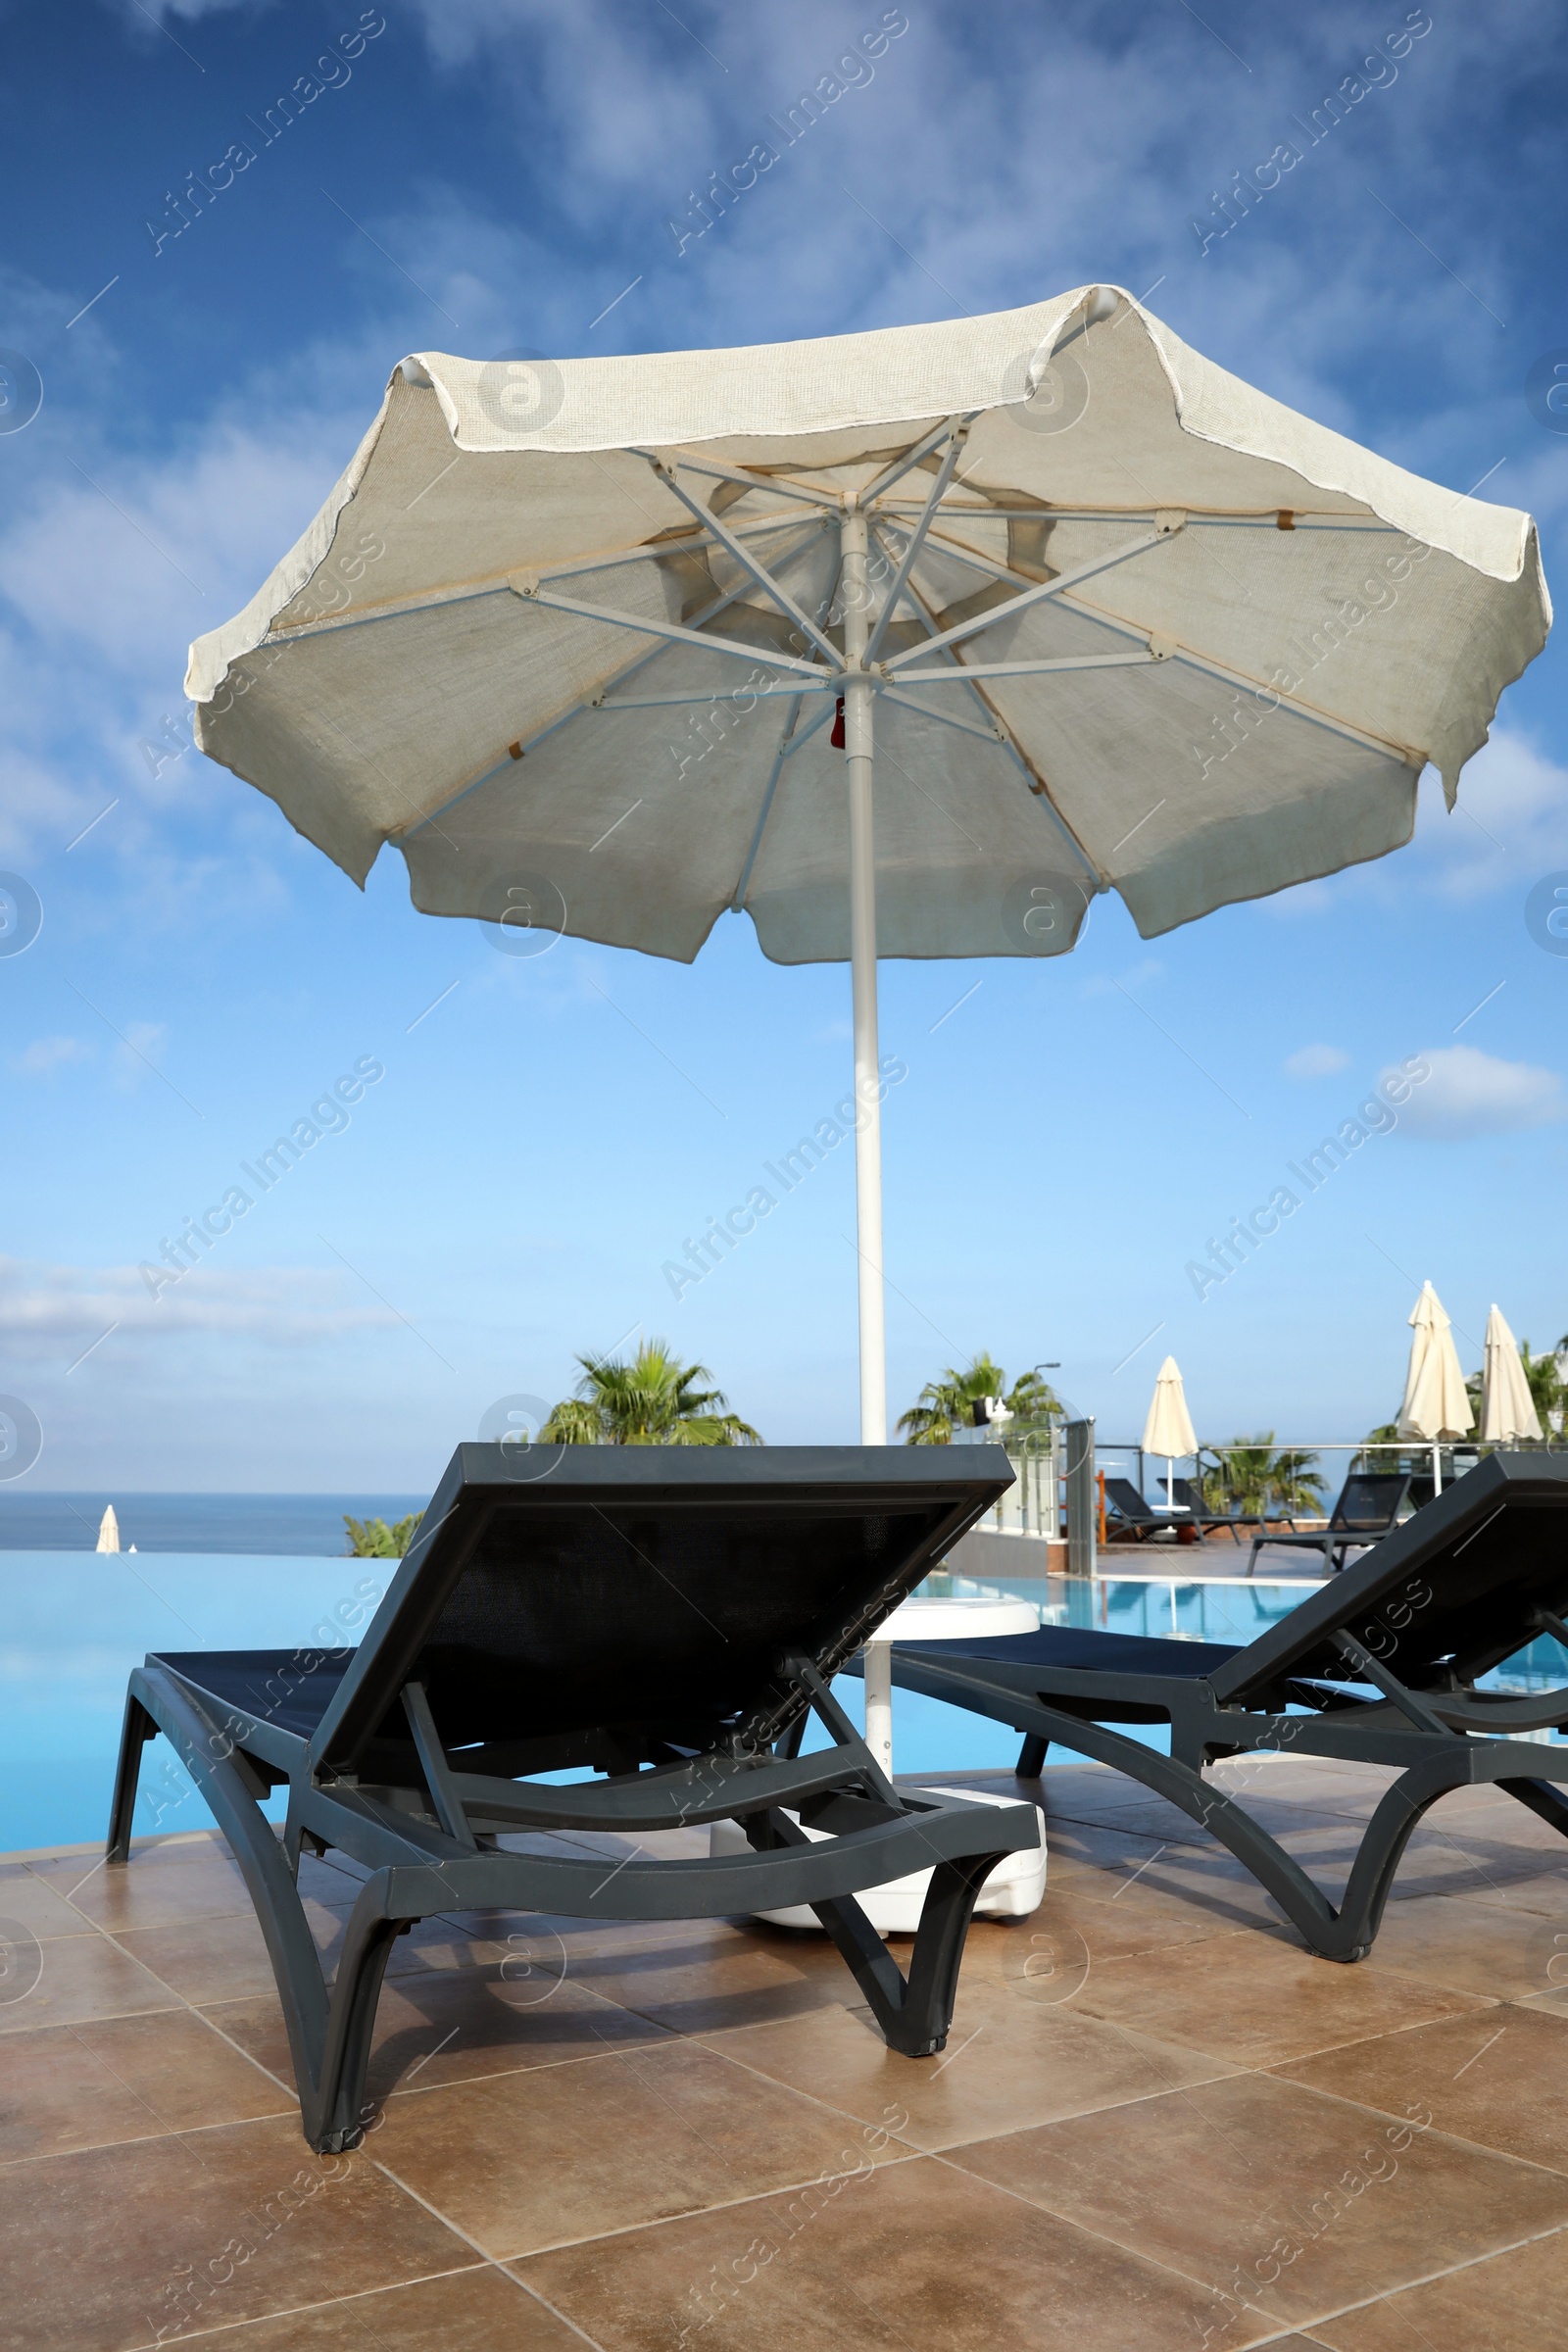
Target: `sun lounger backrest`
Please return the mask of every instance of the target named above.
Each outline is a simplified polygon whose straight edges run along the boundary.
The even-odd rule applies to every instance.
[[[1107,1508],[1130,1523],[1145,1523],[1155,1518],[1146,1499],[1128,1477],[1106,1477],[1105,1494]]]
[[[426,1514],[420,1541],[403,1564],[313,1745],[314,1760],[347,1770],[373,1736],[408,1737],[399,1692],[410,1679],[423,1683],[444,1744],[544,1739],[616,1725],[665,1725],[685,1744],[701,1745],[720,1726],[776,1706],[775,1665],[782,1652],[806,1652],[827,1673],[844,1661],[1011,1481],[1002,1449],[538,1447],[512,1457],[500,1446],[461,1447]]]
[[[1353,1681],[1362,1679],[1331,1642],[1334,1632],[1347,1632],[1409,1687],[1440,1685],[1450,1672],[1466,1683],[1508,1658],[1539,1633],[1534,1613],[1543,1606],[1561,1618],[1568,1610],[1568,1457],[1499,1452],[1490,1457],[1375,1544],[1363,1556],[1307,1598],[1210,1678],[1217,1697],[1243,1699],[1289,1674]]]
[[[1393,1524],[1410,1484],[1408,1473],[1354,1473],[1348,1478],[1332,1513],[1330,1524],[1336,1531],[1359,1528],[1381,1532]]]

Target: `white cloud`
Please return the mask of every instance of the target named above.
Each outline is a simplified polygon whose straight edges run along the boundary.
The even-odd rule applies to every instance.
[[[1320,1043],[1306,1046],[1287,1057],[1283,1065],[1285,1072],[1293,1078],[1303,1081],[1330,1076],[1348,1066],[1350,1056],[1339,1048]]]
[[[8,1348],[17,1360],[61,1371],[80,1348],[111,1328],[136,1342],[167,1341],[192,1332],[250,1338],[280,1345],[298,1345],[400,1321],[392,1310],[374,1304],[343,1303],[347,1284],[337,1273],[308,1268],[278,1268],[232,1272],[201,1263],[154,1298],[136,1266],[92,1268],[0,1257],[0,1323],[6,1330]]]
[[[1422,1056],[1430,1066],[1431,1076],[1413,1090],[1399,1114],[1400,1129],[1409,1135],[1449,1140],[1536,1128],[1562,1120],[1568,1113],[1562,1079],[1557,1073],[1537,1065],[1503,1060],[1467,1045],[1424,1050]]]
[[[91,1058],[93,1048],[71,1036],[53,1035],[36,1040],[19,1054],[10,1057],[9,1066],[13,1072],[24,1076],[46,1076],[58,1068]]]

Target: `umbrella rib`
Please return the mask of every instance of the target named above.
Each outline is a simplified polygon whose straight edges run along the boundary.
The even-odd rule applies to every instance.
[[[665,487],[688,508],[704,528],[713,531],[723,546],[784,613],[801,627],[830,664],[841,669],[844,665],[843,657],[789,594],[717,516],[703,508],[680,483],[675,470],[652,453],[643,453]]]
[[[740,641],[712,636],[684,625],[632,614],[562,597],[526,581],[516,592],[525,603],[613,626],[734,658],[757,662],[791,674],[819,672],[821,665]]]
[[[972,683],[961,658],[947,648],[943,658],[970,686],[976,702],[1000,732],[999,743],[1017,767],[1032,797],[1043,801],[1066,840],[1100,890],[1109,886],[1110,876],[1094,858],[1054,801],[1047,778],[1026,759],[1008,722],[980,686]],[[905,595],[928,634],[928,644],[911,650],[927,654],[935,650],[935,621],[911,576],[905,584]],[[886,545],[880,526],[875,526],[880,544]]]
[[[799,715],[802,698],[797,697],[781,732],[751,843],[730,902],[732,911],[741,911],[757,856]]]
[[[487,765],[399,834],[395,833],[387,837],[404,841],[435,821],[465,798],[505,771],[514,760],[528,753],[593,705],[579,698],[528,738],[518,738],[518,750]],[[612,672],[597,692],[602,695],[642,669],[664,649],[657,645],[641,653]],[[723,593],[698,614],[700,620],[712,618],[739,600],[741,592],[738,588]],[[810,547],[817,534],[813,524],[782,561],[788,563]],[[681,699],[697,702],[704,698],[695,693]],[[704,637],[704,645],[713,642]]]
[[[951,431],[948,446],[925,507],[908,537],[903,558],[862,656],[863,665],[870,666],[876,660],[890,620],[905,588],[922,545],[939,509],[942,497],[966,441],[966,427],[956,426]],[[878,539],[886,549],[886,535],[878,530]]]
[[[826,705],[798,738],[796,734],[801,706],[798,699],[783,728],[748,853],[731,900],[731,908],[738,913],[741,909],[786,759],[824,723],[836,706]],[[826,594],[818,606],[820,617],[826,618],[837,596],[843,569],[842,552],[830,577]]]
[[[999,725],[981,726],[969,719],[961,718],[951,712],[933,709],[917,699],[891,688],[882,688],[881,699],[918,712],[922,717],[996,744],[1005,740]],[[932,672],[932,677],[958,678],[961,674],[956,670],[952,672]]]
[[[1187,509],[1188,526],[1238,527],[1278,530],[1280,513],[1291,514],[1290,528],[1300,530],[1343,530],[1397,535],[1401,527],[1371,516],[1270,507],[1266,510],[1204,513]],[[979,499],[944,500],[944,515],[988,521],[1027,519],[1099,523],[1152,522],[1159,510],[1152,507],[1134,509],[1085,508],[1047,505],[1015,507]],[[890,510],[924,503],[900,499],[885,502]]]
[[[961,447],[962,433],[985,412],[977,409],[957,416],[950,416],[913,445],[906,453],[862,489],[858,494],[861,505],[866,506],[884,495],[888,489],[937,448],[945,437],[951,434],[958,438]]]
[[[1177,535],[1180,526],[1174,522],[1167,528],[1156,527],[1137,539],[1046,581],[1035,583],[1004,606],[982,612],[937,635],[926,646],[908,648],[882,665],[886,673],[895,674],[902,666],[936,650],[955,645],[1082,582]]]
[[[1169,652],[1155,658],[1147,654],[1149,629],[1072,597],[1064,599],[1064,610],[1121,635],[1139,640],[1146,647],[1145,660],[1169,660],[1198,670],[1255,697],[1270,697],[1293,714],[1409,766],[1424,766],[1428,754],[1377,736],[1307,704],[1294,694],[1234,667],[1216,662],[1172,639]],[[1002,580],[1023,584],[1025,576],[936,530],[929,536],[959,560]],[[999,620],[1017,609],[1022,600],[997,610],[995,616]],[[1080,666],[1112,665],[1102,658],[1086,658]],[[1049,585],[1060,588],[1079,575],[1061,575]],[[1000,665],[989,674],[1008,674],[1009,665]],[[930,646],[910,649],[912,655],[928,653]],[[1022,664],[1013,674],[1025,674]],[[1137,656],[1129,665],[1140,665]]]
[[[952,682],[960,675],[966,683],[972,679],[1038,675],[1111,667],[1144,666],[1165,658],[1146,649],[1122,654],[1069,656],[989,664],[965,665],[962,672],[954,670],[903,671],[898,674],[901,685]]]
[[[784,484],[764,475],[755,475],[723,466],[710,460],[692,456],[683,449],[677,449],[679,463],[689,469],[753,490],[785,498],[792,498],[834,514],[842,512],[843,498],[831,492],[811,489],[795,482]],[[650,452],[635,452],[648,458]]]
[[[292,644],[311,637],[384,619],[396,619],[510,591],[518,567],[513,566],[508,572],[459,586],[388,602],[358,612],[339,612],[309,621],[270,627],[264,643]],[[658,562],[666,555],[682,555],[721,544],[713,534],[700,530],[670,541],[645,542],[633,548],[544,567],[537,575],[543,582],[643,562]],[[754,520],[740,527],[757,535],[801,525],[801,517],[790,515]]]

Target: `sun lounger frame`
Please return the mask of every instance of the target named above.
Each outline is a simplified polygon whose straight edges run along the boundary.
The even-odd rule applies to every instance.
[[[1127,1669],[1051,1665],[1049,1629],[1042,1629],[1040,1658],[1024,1662],[999,1654],[1021,1643],[894,1644],[891,1671],[899,1685],[1008,1725],[1024,1734],[1016,1774],[1024,1782],[1040,1778],[1052,1740],[1120,1770],[1173,1803],[1226,1845],[1266,1889],[1320,1957],[1353,1963],[1371,1950],[1406,1843],[1428,1809],[1461,1786],[1495,1785],[1568,1838],[1568,1749],[1506,1737],[1568,1727],[1568,1687],[1522,1696],[1483,1691],[1450,1676],[1448,1688],[1433,1688],[1430,1673],[1403,1681],[1394,1668],[1422,1611],[1423,1568],[1448,1544],[1456,1555],[1506,1514],[1511,1481],[1558,1487],[1568,1555],[1568,1463],[1543,1469],[1539,1457],[1494,1455],[1347,1571],[1253,1642],[1199,1672],[1182,1673],[1179,1642],[1111,1634],[1106,1641],[1128,1645]],[[1203,1777],[1214,1761],[1263,1749],[1394,1768],[1399,1773],[1372,1812],[1338,1906],[1242,1805]],[[1498,1638],[1498,1660],[1542,1631],[1568,1646],[1568,1623],[1539,1604],[1524,1624]],[[1111,1727],[1117,1721],[1170,1725],[1168,1757]],[[1318,1672],[1291,1671],[1302,1646],[1302,1626],[1316,1639]],[[1319,1664],[1326,1649],[1343,1659],[1344,1681],[1326,1678]]]
[[[286,2022],[307,2140],[322,2152],[358,2145],[367,2124],[365,2084],[379,1989],[396,1936],[432,1914],[495,1909],[615,1921],[729,1917],[808,1904],[846,1960],[890,2047],[911,2057],[940,2051],[949,2031],[964,1938],[981,1885],[1006,1854],[1039,1846],[1038,1816],[1033,1805],[996,1806],[894,1788],[832,1694],[829,1676],[927,1567],[923,1557],[813,1656],[792,1651],[777,1658],[760,1737],[742,1736],[731,1752],[679,1753],[597,1781],[551,1785],[513,1776],[566,1760],[559,1742],[547,1758],[528,1758],[526,1741],[454,1757],[443,1747],[421,1684],[410,1676],[410,1609],[421,1564],[411,1553],[311,1740],[204,1689],[187,1657],[179,1670],[156,1654],[130,1675],[107,1859],[127,1863],[142,1748],[160,1733],[170,1740],[227,1839],[258,1913]],[[635,1834],[702,1825],[734,1818],[754,1849],[742,1855],[611,1858],[504,1850],[488,1841],[519,1829]],[[337,1848],[366,1872],[329,1987],[296,1884],[300,1854]],[[906,1976],[854,1897],[865,1889],[927,1868],[933,1872]],[[1008,1482],[980,1462],[960,1465],[973,1497],[954,1507],[929,1549],[945,1550]],[[363,1726],[400,1697],[409,1738],[364,1740]],[[833,1744],[804,1757],[796,1750],[808,1714],[815,1712]],[[360,1773],[332,1769],[357,1716],[363,1729]],[[277,1785],[290,1788],[282,1838],[260,1802]],[[613,1740],[590,1732],[574,1761],[613,1760]],[[462,1452],[426,1515],[443,1525]]]

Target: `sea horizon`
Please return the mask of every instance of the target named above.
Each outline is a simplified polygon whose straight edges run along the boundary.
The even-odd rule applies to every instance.
[[[105,1507],[114,1505],[122,1551],[152,1552],[308,1557],[348,1556],[346,1517],[393,1521],[425,1508],[428,1493],[179,1491],[116,1489],[0,1494],[0,1551],[94,1552]]]

